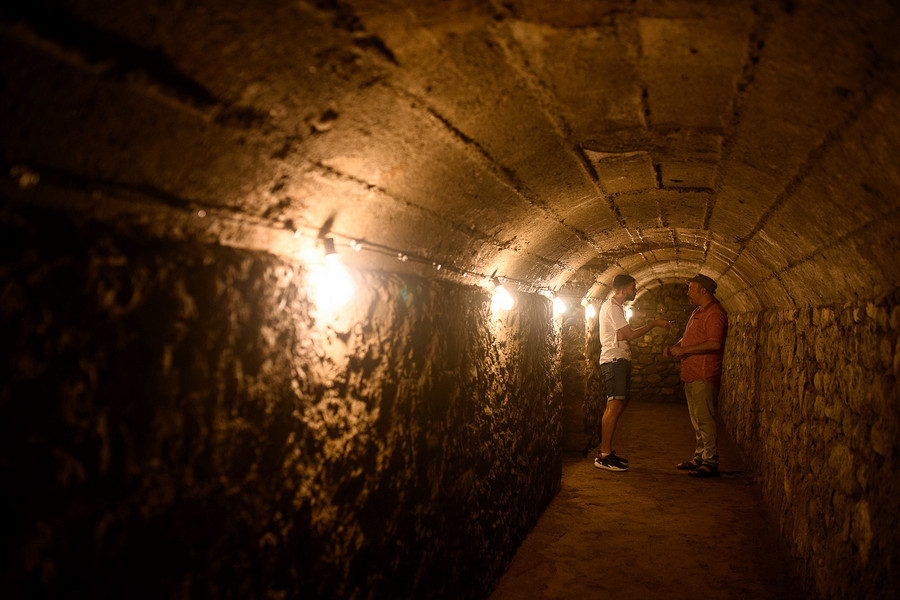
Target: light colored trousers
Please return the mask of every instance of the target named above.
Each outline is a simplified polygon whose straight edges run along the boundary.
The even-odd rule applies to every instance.
[[[696,434],[696,446],[694,458],[710,466],[718,466],[717,437],[716,410],[719,387],[703,380],[698,380],[690,382],[685,382],[684,386],[690,418]]]

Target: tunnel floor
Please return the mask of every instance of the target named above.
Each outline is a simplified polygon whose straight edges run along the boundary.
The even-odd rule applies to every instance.
[[[540,599],[732,599],[736,598],[777,599],[805,597],[782,544],[778,541],[776,524],[764,505],[753,475],[743,467],[734,443],[720,423],[719,446],[721,478],[695,479],[674,468],[675,464],[692,456],[694,435],[685,404],[631,403],[621,418],[613,447],[631,461],[629,472],[615,473],[593,468],[594,455],[565,455],[560,491],[520,548],[489,600]]]

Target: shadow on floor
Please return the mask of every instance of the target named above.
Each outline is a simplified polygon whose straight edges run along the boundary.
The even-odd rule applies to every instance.
[[[685,404],[634,403],[623,413],[613,445],[619,454],[630,459],[630,469],[622,474],[593,468],[594,455],[567,455],[564,460],[561,490],[525,540],[489,600],[595,599],[634,600],[801,599],[805,597],[777,534],[777,527],[764,505],[756,482],[741,462],[736,448],[723,426],[719,426],[720,468],[727,473],[721,478],[693,479],[673,466],[693,456],[694,436]]]

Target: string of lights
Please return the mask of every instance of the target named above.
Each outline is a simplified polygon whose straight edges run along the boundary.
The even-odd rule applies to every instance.
[[[337,246],[344,247],[356,252],[365,251],[396,259],[401,262],[408,262],[428,266],[444,274],[448,273],[475,280],[492,281],[496,279],[503,283],[515,284],[522,291],[529,293],[555,293],[553,289],[548,286],[540,286],[532,282],[493,273],[489,274],[469,269],[463,269],[445,260],[437,260],[398,248],[331,230],[330,223],[318,228],[309,225],[295,226],[294,231],[295,237],[303,237],[319,241],[329,237],[344,240],[343,243],[334,242]]]
[[[499,275],[495,272],[489,275],[475,271],[459,268],[454,265],[436,261],[427,257],[385,245],[332,232],[329,228],[320,228],[316,233],[316,239],[323,241],[326,249],[326,256],[336,255],[334,237],[322,237],[323,230],[328,231],[326,235],[341,237],[347,240],[343,246],[355,252],[367,251],[394,258],[402,262],[411,262],[431,267],[444,273],[452,273],[461,277],[488,282],[493,286],[492,310],[510,310],[514,304],[514,299],[505,286],[506,283],[514,284],[527,293],[538,293],[544,295],[552,300],[554,314],[563,314],[567,309],[565,298],[580,299],[581,305],[586,307],[586,318],[592,318],[593,314],[592,298],[570,295],[561,295],[550,287],[538,286],[533,283]],[[294,236],[301,235],[299,228]]]
[[[203,220],[215,221],[239,231],[248,227],[296,238],[305,238],[324,245],[327,269],[337,272],[339,255],[336,248],[340,245],[356,252],[365,251],[432,268],[444,275],[453,275],[470,280],[476,285],[491,285],[495,296],[505,296],[501,306],[510,305],[509,294],[505,284],[516,285],[521,292],[542,294],[553,300],[555,313],[565,311],[565,298],[578,298],[561,294],[549,287],[495,273],[489,274],[461,268],[449,261],[441,261],[387,245],[331,231],[333,216],[320,227],[290,219],[282,221],[246,213],[234,207],[215,206],[207,203],[181,200],[163,192],[149,191],[106,181],[84,181],[64,173],[32,168],[25,165],[13,165],[8,172],[23,190],[42,185],[83,191],[87,188],[93,201],[115,196],[126,203],[120,207],[127,214],[129,203],[160,209]],[[335,276],[346,284],[350,279],[344,273]],[[581,304],[589,308],[592,298],[581,298]],[[345,240],[344,244],[336,244],[335,238]],[[347,296],[346,289],[337,296]],[[242,235],[235,238],[245,239]]]
[[[493,273],[489,274],[469,269],[464,269],[445,261],[440,261],[405,250],[338,232],[332,230],[332,221],[330,217],[322,226],[316,227],[310,224],[298,224],[293,221],[275,224],[258,220],[257,225],[292,233],[294,238],[303,238],[322,244],[325,251],[326,261],[334,274],[331,280],[345,282],[349,278],[342,272],[337,274],[334,257],[338,257],[337,248],[344,248],[354,252],[364,251],[395,259],[401,262],[417,264],[432,268],[444,275],[453,275],[492,286],[493,290],[492,308],[509,310],[515,302],[504,284],[516,285],[520,291],[527,293],[538,293],[552,299],[555,314],[560,314],[567,310],[566,299],[581,300],[581,305],[590,308],[592,299],[571,295],[562,295],[548,286],[540,286],[532,282]],[[204,218],[213,216],[225,220],[238,220],[238,216],[217,214],[218,210],[208,208],[196,210],[197,216]],[[346,284],[333,283],[328,285],[339,288],[346,288]],[[337,295],[350,296],[346,292]],[[336,237],[343,242],[335,241]]]
[[[395,259],[404,263],[411,263],[429,267],[444,275],[454,275],[463,279],[471,279],[474,285],[482,284],[493,288],[492,309],[510,310],[515,301],[505,284],[516,285],[521,292],[542,294],[552,300],[554,314],[563,314],[567,309],[567,299],[574,303],[578,302],[585,307],[587,319],[593,318],[593,298],[573,295],[562,294],[548,286],[541,286],[532,282],[493,273],[489,274],[469,269],[464,269],[450,263],[384,244],[348,235],[332,230],[332,218],[329,218],[320,228],[307,224],[297,225],[293,222],[283,225],[286,230],[289,226],[295,238],[306,238],[322,244],[326,255],[326,262],[331,259],[330,268],[336,269],[333,263],[338,254],[336,248],[341,247],[353,252],[368,252]],[[348,277],[344,274],[334,275],[338,281],[346,281]],[[342,240],[341,244],[336,242],[335,238]]]
[[[348,241],[342,245],[352,250],[358,252],[363,250],[389,257],[395,258],[401,262],[407,262],[429,266],[438,271],[457,275],[461,277],[487,281],[514,284],[524,291],[530,293],[553,292],[552,288],[545,286],[539,286],[534,283],[493,273],[489,274],[467,269],[463,269],[445,261],[439,261],[407,251],[370,241],[336,233],[330,234],[336,237],[341,237]]]

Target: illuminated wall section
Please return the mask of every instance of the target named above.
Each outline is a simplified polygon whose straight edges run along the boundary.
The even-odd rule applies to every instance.
[[[78,228],[49,214],[24,209],[16,215],[2,213],[4,289],[0,333],[18,352],[4,355],[0,402],[0,477],[4,558],[1,578],[10,596],[161,597],[440,597],[477,598],[488,590],[558,487],[560,478],[558,340],[548,299],[535,294],[518,297],[515,312],[491,314],[489,294],[481,288],[374,271],[349,270],[356,292],[339,311],[315,306],[308,283],[315,270],[262,252],[164,240],[87,221]]]

